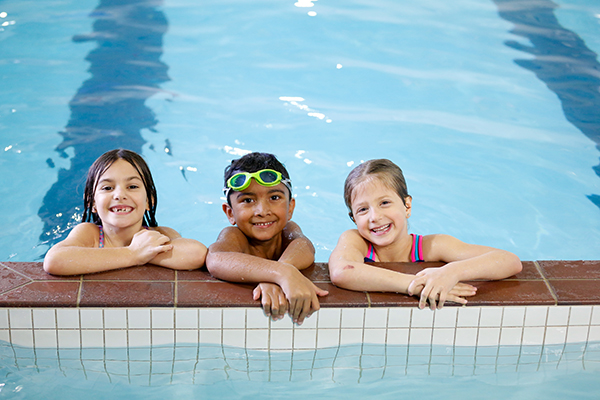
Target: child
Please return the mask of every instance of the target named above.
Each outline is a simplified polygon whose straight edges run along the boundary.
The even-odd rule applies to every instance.
[[[89,169],[84,194],[84,210],[81,224],[74,227],[65,240],[57,244],[49,250],[44,260],[44,268],[47,273],[58,275],[76,275],[104,271],[150,263],[169,268],[186,270],[200,268],[204,263],[207,250],[205,246],[196,240],[182,238],[175,230],[165,227],[158,227],[155,218],[157,199],[156,189],[149,169],[142,157],[132,151],[117,149],[105,153],[97,159]]]
[[[254,290],[254,300],[261,298],[264,312],[275,320],[283,317],[289,305],[289,313],[295,323],[302,324],[304,318],[319,309],[318,296],[323,296],[329,293],[317,287],[299,271],[314,263],[314,246],[302,233],[300,227],[291,220],[295,205],[295,200],[292,196],[289,175],[286,169],[272,154],[262,153],[250,153],[234,161],[225,169],[224,190],[227,203],[223,204],[223,209],[229,221],[235,227],[227,227],[222,230],[216,242],[210,246],[206,262],[210,273],[219,279],[236,282],[260,283]]]
[[[488,247],[468,244],[448,235],[408,235],[406,219],[410,218],[412,198],[407,192],[407,187],[401,169],[389,160],[380,159],[367,161],[352,170],[345,181],[344,196],[350,217],[358,228],[343,233],[329,259],[329,267],[332,282],[336,285],[350,290],[399,292],[411,295],[420,295],[419,308],[423,309],[428,301],[431,309],[442,308],[446,300],[467,304],[465,297],[475,295],[475,287],[458,282],[477,279],[503,279],[521,271],[522,266],[518,257],[509,252]],[[393,262],[442,261],[448,263],[442,267],[424,269],[415,275],[405,274],[365,264],[370,261]]]

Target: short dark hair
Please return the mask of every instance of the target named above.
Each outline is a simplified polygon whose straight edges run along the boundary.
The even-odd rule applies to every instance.
[[[384,185],[395,191],[406,205],[406,198],[410,196],[407,190],[407,185],[402,171],[398,166],[388,159],[376,159],[369,160],[355,167],[349,174],[345,181],[344,188],[344,197],[345,203],[349,211],[350,216],[353,217],[351,207],[352,193],[356,186],[365,180],[371,175],[375,175]]]
[[[157,194],[154,182],[148,166],[142,157],[133,151],[122,149],[116,149],[107,152],[100,156],[92,165],[88,171],[84,194],[84,209],[82,218],[82,222],[92,222],[99,226],[103,224],[98,214],[92,211],[94,204],[94,195],[100,178],[115,161],[122,159],[126,161],[134,167],[142,179],[146,193],[149,209],[145,211],[144,216],[143,225],[150,227],[158,227],[155,217],[157,202]]]
[[[232,161],[230,165],[225,168],[224,177],[224,187],[227,187],[227,182],[234,174],[241,172],[247,172],[251,173],[266,169],[272,169],[281,173],[284,179],[290,179],[288,171],[282,163],[277,159],[275,155],[268,153],[252,152],[238,159]],[[227,203],[231,205],[230,199],[231,191],[227,194]],[[286,186],[290,192],[290,200],[292,197],[291,188],[291,183],[290,186]]]

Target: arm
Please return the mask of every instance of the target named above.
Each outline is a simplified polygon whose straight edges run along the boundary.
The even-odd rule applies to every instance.
[[[424,251],[427,255],[427,259],[443,261],[447,263],[444,267],[425,269],[417,274],[417,278],[411,285],[409,290],[421,290],[420,308],[424,307],[427,300],[435,309],[435,299],[438,299],[438,307],[442,307],[449,288],[455,287],[456,282],[479,279],[489,279],[494,280],[507,278],[521,271],[522,265],[518,257],[512,253],[506,251],[484,246],[467,244],[451,236],[445,235],[430,235],[424,243]]]
[[[290,306],[290,312],[295,323],[301,323],[311,309],[315,310],[319,308],[317,296],[328,293],[318,288],[299,271],[294,265],[284,262],[270,260],[249,254],[250,248],[247,239],[241,231],[235,227],[227,227],[221,233],[215,243],[210,246],[206,261],[207,267],[212,275],[220,279],[235,282],[261,283],[265,282],[278,284],[285,294]]]
[[[207,248],[200,242],[192,239],[182,238],[177,231],[166,227],[157,227],[157,231],[169,238],[172,250],[158,254],[148,262],[163,267],[180,270],[191,270],[200,268],[204,265],[207,252]]]
[[[356,229],[346,231],[342,234],[338,242],[329,259],[329,268],[331,280],[335,285],[349,290],[408,293],[408,287],[410,283],[414,278],[414,275],[401,273],[369,265],[364,263],[364,254],[367,253],[368,247],[365,241],[360,235]]]
[[[364,263],[364,256],[369,248],[357,230],[350,230],[343,233],[329,260],[329,265],[331,280],[337,286],[351,290],[364,291],[395,292],[409,294],[419,294],[422,287],[415,287],[411,293],[409,289],[416,276],[373,266]],[[475,294],[475,288],[470,285],[456,283],[448,294],[447,299],[464,305],[468,302],[461,296],[471,296]]]
[[[302,232],[299,226],[295,223],[290,221],[283,230],[283,235],[284,241],[283,245],[285,249],[278,261],[293,265],[300,270],[306,269],[314,263],[315,250],[312,243]]]
[[[145,264],[160,253],[168,251],[172,248],[167,237],[157,232],[151,232],[145,231],[136,233],[130,246],[125,247],[105,248],[98,248],[98,242],[99,232],[98,227],[90,223],[82,223],[73,228],[66,239],[52,247],[45,256],[43,265],[46,272],[57,275],[74,275],[92,273]]]

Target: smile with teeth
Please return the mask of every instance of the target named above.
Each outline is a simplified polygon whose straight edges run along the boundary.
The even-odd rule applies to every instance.
[[[266,228],[271,226],[275,222],[260,222],[258,223],[253,223],[253,225],[259,228]]]
[[[376,234],[386,233],[385,232],[390,229],[391,224],[386,224],[386,225],[379,227],[371,229],[372,232]]]
[[[133,208],[128,206],[118,205],[120,206],[115,206],[110,208],[110,211],[116,213],[127,213],[133,210]]]

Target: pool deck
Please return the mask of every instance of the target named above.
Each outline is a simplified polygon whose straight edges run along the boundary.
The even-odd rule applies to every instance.
[[[176,271],[150,265],[94,274],[66,277],[52,276],[45,273],[40,262],[0,262],[0,307],[226,307],[260,307],[260,302],[252,299],[253,285],[239,284],[224,282],[212,277],[204,268],[193,271]],[[477,281],[469,282],[478,288],[477,295],[469,299],[469,306],[519,306],[600,305],[600,260],[588,261],[524,261],[522,273],[500,281]],[[337,288],[331,283],[326,263],[316,263],[302,272],[318,286],[329,291],[329,295],[320,299],[321,307],[417,307],[417,298],[395,293],[357,292]],[[441,266],[443,263],[373,263],[379,266],[402,272],[415,273],[424,268]],[[450,302],[449,306],[459,306]]]

